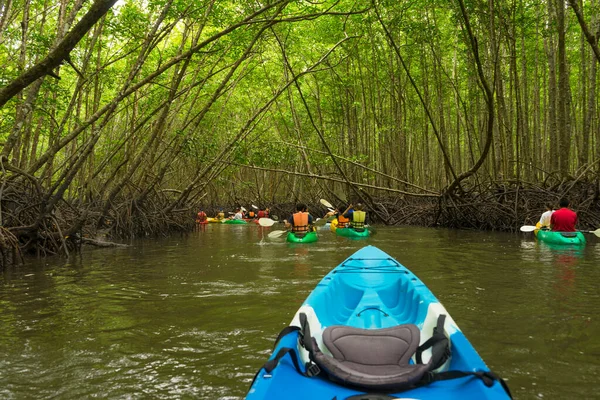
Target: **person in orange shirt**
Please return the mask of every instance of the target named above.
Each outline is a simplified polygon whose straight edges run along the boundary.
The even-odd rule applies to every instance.
[[[285,222],[286,229],[291,227],[292,232],[296,232],[300,233],[304,232],[308,232],[312,229],[313,217],[308,213],[306,205],[301,203],[296,206],[296,212],[289,217]]]

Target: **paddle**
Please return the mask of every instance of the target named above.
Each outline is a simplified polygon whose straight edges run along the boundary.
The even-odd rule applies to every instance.
[[[270,232],[267,236],[270,238],[277,238],[288,232],[287,230],[277,230]],[[269,218],[263,218],[259,219],[259,225],[264,226],[271,226],[277,221],[274,221]],[[321,226],[326,224],[327,220],[325,219],[317,218],[313,223],[314,226]],[[269,224],[271,225],[266,225]]]
[[[270,238],[277,238],[288,232],[289,231],[281,230],[277,230],[270,232],[267,236]]]
[[[314,220],[313,225],[318,226],[322,226],[326,224],[327,223],[327,219],[323,218],[316,218],[318,219]]]
[[[324,199],[320,199],[320,203],[326,207],[329,208],[333,208],[333,205],[331,203]]]
[[[259,210],[259,207],[258,207],[253,204],[250,206],[254,209]]]
[[[535,226],[529,225],[523,225],[525,226],[521,226],[520,229],[521,232],[531,232],[537,229],[540,229]]]
[[[277,221],[274,220],[269,218],[261,218],[258,220],[258,224],[261,226],[266,227],[270,227],[274,225]]]
[[[247,210],[242,206],[240,207],[241,211],[246,212]]]
[[[581,231],[587,233],[591,233],[598,237],[600,237],[600,228],[597,229],[593,231]]]

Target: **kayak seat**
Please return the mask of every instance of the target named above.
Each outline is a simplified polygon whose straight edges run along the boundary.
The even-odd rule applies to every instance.
[[[322,337],[323,343],[333,356],[322,353],[315,345],[315,361],[329,376],[332,381],[347,385],[370,389],[385,390],[405,389],[417,383],[429,370],[430,364],[410,364],[411,357],[415,354],[419,345],[420,337],[420,330],[415,324],[405,324],[389,328],[379,329],[363,329],[345,326],[331,326],[324,329]]]
[[[577,232],[561,232],[561,234],[563,237],[572,238],[577,237]]]
[[[293,232],[294,235],[298,238],[304,238],[306,236],[306,232]]]

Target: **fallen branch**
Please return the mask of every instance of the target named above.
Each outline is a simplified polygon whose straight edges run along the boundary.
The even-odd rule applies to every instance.
[[[111,247],[119,247],[121,248],[126,247],[130,247],[129,245],[112,242],[102,241],[89,238],[81,238],[82,242],[85,244],[93,245],[94,246],[106,248]]]

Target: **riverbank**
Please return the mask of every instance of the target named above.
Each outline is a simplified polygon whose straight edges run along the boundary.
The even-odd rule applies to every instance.
[[[295,204],[288,200],[274,203],[260,199],[244,200],[239,196],[234,203],[204,204],[200,202],[175,208],[169,195],[158,192],[142,201],[122,199],[105,213],[93,202],[83,203],[77,199],[58,202],[50,213],[45,211],[43,197],[33,191],[11,186],[2,195],[2,214],[4,227],[0,231],[0,262],[2,266],[18,264],[24,254],[42,257],[79,251],[82,244],[102,247],[118,245],[120,241],[133,238],[166,236],[176,233],[188,233],[195,230],[195,215],[201,208],[211,217],[221,209],[228,213],[241,206],[250,209],[253,204],[259,207],[269,207],[272,214],[284,218],[295,210]],[[571,200],[572,208],[579,214],[579,229],[594,230],[600,226],[600,191],[598,182],[586,182],[572,180],[550,187],[532,184],[503,182],[468,188],[464,187],[454,195],[426,196],[377,196],[361,191],[357,194],[322,193],[306,194],[309,210],[318,218],[328,211],[318,200],[324,197],[336,207],[346,207],[348,203],[365,202],[371,220],[374,224],[438,227],[484,231],[502,231],[513,232],[523,225],[536,223],[548,202],[557,206],[559,199],[565,196]]]

